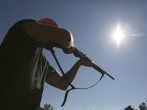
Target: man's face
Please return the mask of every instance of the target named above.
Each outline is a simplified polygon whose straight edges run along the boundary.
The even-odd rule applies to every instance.
[[[69,54],[73,53],[75,49],[75,48],[76,47],[72,46],[68,48],[62,48],[64,53]]]

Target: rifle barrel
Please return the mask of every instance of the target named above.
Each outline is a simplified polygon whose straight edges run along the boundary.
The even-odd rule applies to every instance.
[[[110,78],[114,80],[114,77],[113,77],[101,68],[94,63],[93,68],[100,72],[100,73],[104,75],[105,74],[110,77]]]

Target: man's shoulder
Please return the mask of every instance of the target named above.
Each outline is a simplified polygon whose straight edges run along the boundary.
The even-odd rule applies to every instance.
[[[37,20],[31,19],[23,19],[18,21],[14,24],[21,24],[27,22],[32,22]]]

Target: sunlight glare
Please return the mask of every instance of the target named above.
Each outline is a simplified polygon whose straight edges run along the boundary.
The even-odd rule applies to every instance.
[[[123,31],[122,29],[119,24],[118,26],[117,24],[117,26],[112,35],[113,39],[118,46],[120,46],[120,44],[124,41],[125,35],[124,29]]]

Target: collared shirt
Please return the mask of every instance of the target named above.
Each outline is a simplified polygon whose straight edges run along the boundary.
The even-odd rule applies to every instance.
[[[0,47],[0,84],[1,88],[0,99],[1,102],[0,103],[7,110],[11,109],[12,110],[15,108],[15,110],[35,110],[39,107],[43,90],[43,88],[47,73],[48,69],[50,69],[49,63],[43,55],[42,52],[42,47],[40,43],[34,40],[23,30],[21,25],[26,22],[30,22],[35,20],[29,19],[25,20],[22,20],[16,23],[10,28],[5,37]]]

